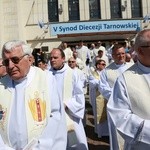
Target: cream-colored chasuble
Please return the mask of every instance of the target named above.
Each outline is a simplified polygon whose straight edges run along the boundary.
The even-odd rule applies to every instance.
[[[106,110],[107,100],[105,100],[103,96],[102,96],[98,90],[97,88],[96,93],[96,104],[97,118],[97,124],[102,123],[107,120],[107,114]],[[93,76],[97,79],[99,80],[100,78],[100,76],[97,71],[93,71],[95,72],[92,72]]]

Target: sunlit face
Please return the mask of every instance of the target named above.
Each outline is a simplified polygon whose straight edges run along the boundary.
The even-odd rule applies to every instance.
[[[73,57],[77,58],[78,55],[76,51],[73,52]]]
[[[67,43],[64,43],[63,46],[65,48],[67,48]]]
[[[65,61],[65,57],[63,57],[62,58],[61,53],[59,49],[53,49],[50,54],[50,61],[52,68],[56,69],[56,70],[60,69],[63,65]]]
[[[125,63],[125,49],[122,47],[117,49],[113,52],[112,56],[116,64],[121,64]]]
[[[106,65],[105,61],[101,61],[98,65],[97,63],[96,69],[97,67],[97,70],[101,71],[102,70],[106,67]]]
[[[68,60],[68,64],[70,68],[74,69],[76,66],[76,60],[73,58],[71,58]]]
[[[99,50],[98,53],[99,58],[101,58],[103,55],[103,51],[101,50]]]
[[[19,46],[13,49],[11,50],[13,51],[8,51],[4,52],[4,62],[8,62],[3,64],[7,65],[6,66],[7,73],[8,73],[10,77],[14,80],[18,80],[24,78],[27,74],[29,71],[31,64],[31,60],[30,56],[26,55],[24,57],[24,54],[21,46]],[[17,63],[13,62],[14,57],[15,58],[19,58],[19,62]]]

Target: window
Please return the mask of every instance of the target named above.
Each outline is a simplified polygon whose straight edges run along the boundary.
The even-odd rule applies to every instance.
[[[121,0],[110,0],[111,16],[111,19],[117,18],[121,18],[122,17],[121,12]]]
[[[55,22],[59,21],[58,16],[58,0],[48,0],[48,16],[49,22]]]
[[[90,19],[99,19],[101,15],[100,12],[100,0],[89,0],[89,9],[90,15]]]
[[[131,4],[132,16],[134,18],[138,17],[142,17],[142,11],[141,6],[142,8],[141,1],[142,0],[131,0]]]
[[[80,17],[79,10],[79,0],[68,0],[68,5],[69,9],[68,7],[69,11],[69,21],[80,20],[80,19],[79,15]]]

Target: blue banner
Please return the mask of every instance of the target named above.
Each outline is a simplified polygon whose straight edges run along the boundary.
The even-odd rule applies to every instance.
[[[54,24],[50,24],[50,31],[52,36],[54,36],[58,34],[68,34],[81,33],[85,33],[102,32],[106,32],[123,31],[137,31],[140,27],[141,29],[141,24],[140,20],[119,20],[115,21],[102,21],[86,22],[68,23],[62,23]]]

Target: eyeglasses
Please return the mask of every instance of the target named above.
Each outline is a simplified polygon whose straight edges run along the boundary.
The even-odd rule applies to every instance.
[[[68,61],[68,63],[75,63],[75,61]]]
[[[11,60],[14,64],[18,64],[24,56],[28,55],[29,54],[24,54],[23,56],[19,57],[16,56],[8,59],[3,60],[3,65],[8,66],[9,66],[9,61]]]
[[[105,64],[99,64],[105,66],[107,65]]]

